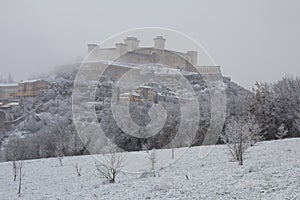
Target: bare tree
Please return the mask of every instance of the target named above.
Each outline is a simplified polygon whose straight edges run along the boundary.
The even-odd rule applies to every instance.
[[[170,143],[171,153],[171,158],[174,159],[175,157],[175,152],[176,146],[173,141]]]
[[[63,162],[62,162],[64,155],[64,130],[60,127],[58,125],[57,130],[57,132],[56,132],[54,140],[55,146],[55,155],[57,158],[61,166],[63,166]]]
[[[147,143],[142,144],[142,150],[145,151],[147,152],[145,153],[149,153],[149,149],[151,148],[151,145],[149,141],[145,142]]]
[[[53,137],[53,141],[55,149],[55,155],[58,159],[59,162],[61,166],[63,166],[63,162],[62,161],[64,156],[65,148],[67,145],[67,134],[68,128],[67,123],[58,117],[56,121],[52,124]]]
[[[120,153],[112,152],[113,153],[105,154],[103,156],[103,162],[99,163],[95,163],[96,167],[97,170],[100,176],[100,177],[104,178],[110,183],[115,183],[116,176],[120,173],[125,164],[125,157],[124,155]]]
[[[12,161],[13,179],[15,181],[17,180],[17,176],[19,176],[18,193],[17,193],[20,198],[21,194],[21,190],[23,173],[22,172],[23,165],[23,161],[26,157],[26,146],[24,140],[21,138],[16,137],[10,139],[5,149],[6,159],[10,160]]]
[[[18,170],[18,168],[17,161],[13,160],[12,162],[13,170],[13,180],[16,181]]]
[[[226,125],[225,133],[221,135],[221,137],[222,141],[226,143],[229,148],[229,150],[234,159],[238,161],[240,165],[243,165],[244,159],[244,155],[247,149],[251,144],[253,140],[254,136],[258,134],[259,129],[255,121],[252,117],[246,117],[238,120],[232,117]]]
[[[26,147],[24,142],[22,138],[15,137],[10,139],[5,149],[5,152],[6,160],[11,160],[12,162],[13,180],[16,181],[19,168],[19,164],[20,165],[18,161],[22,162],[23,159],[24,161],[26,154],[25,155],[26,149]]]
[[[175,148],[172,147],[171,152],[172,150],[172,159],[174,159],[175,155]]]
[[[63,157],[64,155],[61,149],[59,148],[57,148],[55,154],[56,152],[56,156],[59,162],[60,166],[63,166]]]
[[[19,174],[19,182],[18,189],[18,193],[17,193],[19,197],[21,196],[21,192],[22,182],[22,178],[24,174],[22,174],[23,162],[23,160],[20,160],[18,164]]]
[[[16,137],[14,137],[9,139],[8,143],[5,148],[5,154],[6,160],[10,161],[17,160],[23,160],[25,157],[26,147],[24,142],[22,138]]]
[[[42,130],[37,134],[36,138],[37,142],[36,141],[36,146],[37,157],[57,157],[60,165],[63,165],[63,157],[67,155],[82,155],[88,152],[84,145],[88,145],[89,140],[82,138],[86,140],[81,140],[81,139],[76,131],[75,126],[62,118],[61,120],[57,120],[51,123],[46,130]]]
[[[82,167],[79,167],[78,162],[76,162],[75,167],[77,174],[77,176],[81,176],[81,173]]]
[[[70,128],[69,133],[70,131],[70,142],[69,146],[72,155],[81,155],[85,153],[84,151],[86,150],[85,147],[89,142],[90,138],[85,138],[85,140],[81,139],[76,130],[74,125],[73,124]]]
[[[251,137],[251,146],[253,146],[258,142],[262,140],[263,140],[263,136],[261,134],[261,129],[256,121],[254,116],[249,116],[251,117],[246,117],[246,120],[249,126],[249,130]]]
[[[151,164],[151,171],[155,177],[155,164],[157,161],[157,154],[155,149],[152,149],[150,153],[148,158]]]

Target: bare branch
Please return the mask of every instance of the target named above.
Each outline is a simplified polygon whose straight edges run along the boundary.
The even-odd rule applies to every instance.
[[[257,141],[259,137],[258,132],[259,134],[260,130],[253,117],[245,117],[247,118],[240,119],[238,120],[233,118],[229,120],[229,121],[226,126],[225,134],[222,134],[221,137],[222,141],[227,144],[230,153],[235,160],[239,161],[240,165],[243,165],[243,161],[244,157],[243,156],[249,146],[253,145],[253,143]]]
[[[96,167],[97,170],[100,176],[100,177],[104,178],[110,183],[114,183],[116,177],[121,171],[125,164],[125,157],[123,154],[114,152],[112,153],[111,153],[103,155],[104,157],[103,163],[95,163]]]

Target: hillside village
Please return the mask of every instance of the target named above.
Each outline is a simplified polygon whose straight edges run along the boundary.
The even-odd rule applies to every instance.
[[[300,1],[267,0],[261,1],[195,1],[191,2],[176,0],[127,1],[29,0],[23,1],[1,0],[0,21],[0,200],[228,200],[300,200],[300,70],[299,63],[300,41],[299,37]]]
[[[235,83],[228,77],[222,77],[220,66],[198,66],[197,61],[197,51],[179,52],[165,48],[166,37],[156,36],[153,47],[140,47],[138,38],[132,37],[125,38],[123,43],[117,43],[115,48],[102,48],[94,44],[88,44],[88,58],[83,62],[68,66],[62,66],[40,79],[0,84],[0,161],[0,165],[4,170],[0,176],[7,180],[8,161],[22,163],[25,159],[25,165],[35,170],[45,164],[49,165],[45,172],[38,171],[39,175],[44,175],[49,183],[55,184],[62,179],[51,180],[49,173],[68,173],[68,180],[75,180],[73,189],[66,187],[58,193],[47,189],[41,192],[45,196],[55,198],[63,194],[69,197],[84,197],[88,199],[93,195],[97,198],[102,195],[112,198],[120,198],[121,191],[114,193],[114,188],[107,183],[116,183],[120,190],[128,190],[120,185],[127,180],[136,187],[149,181],[164,189],[156,189],[155,195],[148,195],[150,188],[137,189],[139,197],[149,199],[159,197],[173,198],[171,194],[162,194],[161,191],[178,190],[181,186],[160,185],[166,179],[179,183],[183,180],[191,187],[196,187],[199,173],[205,175],[201,170],[214,166],[213,162],[217,162],[216,173],[220,173],[224,169],[230,173],[227,177],[209,174],[221,180],[240,181],[235,176],[252,176],[256,179],[264,179],[265,184],[255,187],[252,182],[248,183],[250,188],[244,190],[251,194],[251,198],[274,197],[279,194],[270,190],[287,188],[292,192],[286,195],[293,197],[300,192],[286,180],[282,185],[276,185],[278,171],[265,167],[270,162],[275,163],[274,158],[262,153],[264,148],[286,151],[289,158],[295,159],[298,149],[290,149],[284,144],[290,144],[296,147],[300,140],[294,139],[268,143],[259,141],[299,137],[300,131],[300,115],[294,107],[299,104],[299,78],[284,78],[270,88],[268,84],[257,84],[254,91],[249,91]],[[96,170],[90,166],[94,158],[91,154],[105,157],[107,148],[104,143],[98,143],[102,138],[93,138],[98,132],[94,125],[100,125],[106,138],[115,144],[114,148],[129,152],[127,159],[132,162],[123,167],[132,173],[137,159],[145,167],[138,170],[143,175],[131,177],[127,174],[119,179],[104,177],[103,185],[90,178],[95,170],[99,172],[99,165],[95,164]],[[216,144],[227,144],[230,148],[230,137],[226,134],[234,132],[236,127],[248,134],[239,139],[246,149],[254,150],[248,163],[248,150],[239,155],[233,153],[227,154],[226,145],[218,145],[213,153],[202,164],[191,160],[197,157],[197,151],[207,151]],[[141,128],[129,133],[121,126],[122,118],[116,118],[114,109],[124,112],[129,109],[131,120]],[[146,129],[153,119],[161,120],[161,113],[156,110],[148,115],[154,106],[161,106],[166,113],[165,123],[156,135],[152,135],[151,128]],[[203,198],[209,199],[209,194],[213,194],[210,199],[233,196],[240,198],[244,197],[240,193],[227,188],[219,192],[202,194]],[[222,111],[222,107],[214,108],[216,95],[218,100],[225,104],[224,116],[212,119],[216,111]],[[185,139],[191,128],[187,124],[182,130],[180,126],[183,120],[181,116],[185,111],[185,123],[189,123],[196,127],[195,134]],[[173,163],[179,158],[179,167],[171,164],[171,173],[163,170],[170,165],[161,165],[157,160],[157,155],[165,162]],[[239,169],[231,164],[229,156],[233,155],[233,159],[246,167]],[[6,195],[0,188],[0,194],[9,200],[15,190],[5,188],[10,191]],[[190,190],[185,186],[178,195],[185,198]],[[272,173],[270,185],[264,178],[264,172]],[[299,167],[298,161],[294,160],[292,173],[296,174]],[[29,198],[35,195],[26,188],[23,195]],[[256,156],[265,159],[258,164],[254,161]],[[79,118],[73,110],[78,108],[82,111]],[[220,127],[220,135],[210,138],[216,131]],[[188,165],[192,171],[183,171],[183,165]],[[187,149],[191,149],[191,153],[180,158]],[[184,110],[180,107],[193,105],[190,110]],[[33,188],[38,187],[34,184],[29,184],[26,175],[25,182]],[[289,88],[291,93],[284,93],[281,88]],[[100,193],[94,190],[104,187],[105,192]],[[74,193],[74,188],[80,188],[83,192]],[[282,104],[286,98],[293,104]],[[190,88],[180,84],[181,81],[189,84]],[[80,186],[75,177],[83,181]],[[275,105],[278,110],[274,111],[270,108]],[[224,125],[217,121],[224,118]],[[277,155],[280,160],[284,162],[283,156]],[[217,181],[223,188],[226,181],[221,183]],[[195,116],[195,110],[199,110],[199,115]],[[13,188],[15,182],[7,184]],[[298,183],[292,178],[292,185]],[[95,185],[91,189],[89,182]],[[95,117],[91,116],[90,112],[95,113]],[[217,123],[211,127],[211,122]],[[5,185],[0,180],[0,186]],[[106,69],[100,74],[101,69]],[[291,174],[286,175],[291,178]]]
[[[20,99],[25,98],[30,98],[35,97],[47,90],[49,86],[49,82],[42,80],[24,80],[26,81],[22,81],[19,83],[14,83],[0,84],[0,126],[4,126],[5,122],[14,120],[12,111],[13,107],[19,106]]]
[[[195,140],[195,143],[201,144],[200,138],[207,126],[210,109],[208,106],[210,102],[209,97],[209,92],[205,81],[204,76],[214,79],[222,79],[219,66],[197,66],[197,52],[191,51],[184,53],[165,49],[165,45],[166,39],[161,36],[156,36],[153,47],[139,47],[139,40],[134,37],[128,37],[124,39],[124,43],[117,43],[115,48],[102,49],[94,45],[88,44],[88,51],[89,55],[87,61],[80,67],[88,66],[86,73],[90,75],[88,82],[93,82],[98,83],[98,78],[95,72],[110,60],[115,59],[106,69],[97,87],[95,99],[88,101],[88,105],[93,102],[97,103],[95,108],[98,116],[98,120],[101,124],[105,122],[104,126],[108,125],[112,135],[120,132],[109,122],[111,115],[106,111],[110,106],[110,98],[114,101],[111,95],[113,91],[116,93],[116,102],[122,105],[137,104],[136,110],[144,109],[152,104],[157,104],[160,102],[173,102],[172,105],[180,100],[186,102],[190,95],[188,91],[176,89],[176,84],[178,74],[182,74],[191,83],[198,95],[199,100],[203,102],[199,107],[203,112],[201,121],[202,125],[201,129],[198,134],[199,139]],[[20,83],[1,84],[0,88],[1,100],[2,105],[0,109],[2,132],[2,144],[3,154],[5,146],[9,144],[9,138],[13,138],[17,135],[34,137],[44,130],[50,129],[58,123],[62,123],[69,122],[64,127],[72,127],[71,106],[72,91],[74,86],[73,82],[80,65],[76,64],[69,70],[36,80],[21,81]],[[227,90],[236,90],[235,95],[240,95],[243,99],[252,94],[231,82],[229,78],[224,78]],[[129,149],[139,150],[145,142],[149,143],[149,141],[129,138],[131,142],[127,143]],[[112,85],[124,74],[129,71],[131,72],[122,87]],[[142,82],[154,76],[159,77],[160,80],[167,81],[160,83],[148,83]],[[144,64],[156,66],[144,69],[138,66]],[[164,84],[168,85],[172,88],[179,91],[171,91],[170,88],[165,87]],[[62,118],[60,122],[55,119],[58,114]],[[201,76],[194,72],[198,70],[201,70]],[[34,159],[42,155],[31,155]],[[84,89],[83,98],[88,96]],[[65,151],[65,156],[73,153]],[[151,143],[156,144],[157,137]],[[123,141],[118,141],[125,144],[127,139]],[[165,66],[171,67],[168,70]],[[5,154],[1,156],[5,159]],[[173,109],[176,107],[169,107]]]
[[[188,65],[197,65],[197,52],[193,51],[189,51],[185,53],[166,50],[171,53],[164,55],[166,52],[162,53],[165,49],[165,43],[166,39],[161,36],[157,36],[154,40],[154,47],[150,48],[140,48],[138,39],[134,37],[128,37],[124,39],[124,43],[117,43],[115,48],[110,48],[106,49],[98,48],[96,44],[88,44],[88,53],[93,52],[89,57],[88,62],[91,60],[95,63],[98,59],[99,63],[104,60],[114,60],[114,56],[123,56],[118,58],[118,63],[124,63],[128,65],[125,68],[135,64],[151,62],[165,64],[174,68],[183,69],[193,68]],[[28,98],[37,96],[49,88],[50,83],[41,79],[39,80],[25,80],[18,83],[2,83],[0,86],[0,100],[1,110],[5,113],[7,113],[4,120],[1,120],[2,122],[11,120],[10,114],[8,112],[12,107],[17,106],[21,98]],[[140,101],[143,99],[153,101],[158,98],[151,87],[142,85],[137,88],[137,90],[130,93],[125,93],[119,94],[122,102],[135,101]],[[220,66],[197,66],[197,69],[202,73],[220,73]],[[109,72],[107,72],[111,78],[115,78],[116,74],[122,73],[123,70],[121,65],[120,67],[110,67],[116,69]],[[178,58],[178,54],[182,57],[182,61]],[[139,49],[144,52],[137,51]],[[191,69],[189,70],[195,71],[195,69]],[[5,114],[1,114],[2,118]],[[162,55],[166,56],[167,57],[162,57]]]

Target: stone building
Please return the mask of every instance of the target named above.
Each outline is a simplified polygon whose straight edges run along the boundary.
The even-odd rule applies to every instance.
[[[141,101],[141,97],[138,93],[134,92],[133,91],[130,95],[130,102],[136,102],[140,103]]]
[[[149,101],[154,101],[154,91],[153,87],[145,86],[140,86],[137,88],[137,92],[141,97],[141,99]]]
[[[130,93],[123,93],[121,94],[120,95],[120,96],[118,100],[120,103],[125,105],[129,104],[130,100]]]
[[[11,98],[15,92],[16,93],[18,90],[18,85],[17,83],[13,83],[11,84],[0,84],[0,100]]]
[[[144,101],[154,101],[155,97],[154,93],[154,89],[153,87],[145,86],[141,86],[137,87],[136,91],[132,91],[131,93],[124,93],[120,94],[119,98],[118,99],[119,103],[124,104],[129,104],[129,102],[134,102],[141,103]]]
[[[140,41],[135,37],[128,37],[124,39],[124,43],[119,43],[115,44],[115,48],[101,48],[96,44],[88,44],[88,50],[89,54],[88,58],[85,62],[114,61],[120,63],[142,64],[151,63],[158,63],[163,64],[176,69],[182,69],[188,71],[194,71],[198,70],[202,73],[220,73],[220,66],[198,66],[197,61],[197,57],[198,53],[194,51],[181,52],[165,49],[165,45],[166,39],[161,36],[157,36],[154,40],[154,44],[153,47],[140,47],[139,44]]]
[[[18,82],[18,90],[15,94],[14,92],[13,95],[15,97],[33,97],[39,95],[39,94],[47,89],[48,89],[49,85],[50,84],[46,81],[42,80],[29,80],[25,81],[21,81],[19,84]]]
[[[119,103],[124,104],[122,105],[127,105],[131,102],[141,103],[142,101],[140,100],[142,100],[140,95],[139,94],[135,92],[130,92],[132,93],[124,93],[120,94]]]

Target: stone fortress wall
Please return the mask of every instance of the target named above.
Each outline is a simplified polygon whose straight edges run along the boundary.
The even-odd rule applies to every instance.
[[[193,51],[181,52],[165,49],[165,45],[166,39],[161,36],[157,36],[154,40],[154,47],[140,47],[139,44],[140,41],[135,37],[128,37],[124,39],[124,43],[119,43],[115,44],[115,48],[101,48],[96,44],[88,44],[88,52],[90,53],[87,62],[91,61],[94,62],[106,60],[107,61],[116,61],[122,63],[142,64],[149,63],[160,63],[176,69],[183,69],[189,71],[195,71],[195,67],[200,73],[211,74],[221,73],[220,66],[197,66],[197,52]]]

